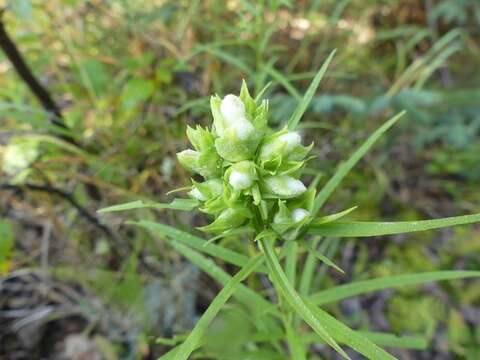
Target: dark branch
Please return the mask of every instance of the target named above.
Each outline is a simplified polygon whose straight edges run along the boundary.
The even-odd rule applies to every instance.
[[[26,63],[15,44],[10,37],[5,28],[5,25],[3,21],[3,10],[0,10],[0,46],[16,71],[42,105],[45,110],[51,114],[50,123],[63,129],[67,129],[60,109],[46,89],[37,79]],[[62,136],[63,139],[76,145],[75,141],[69,136]]]
[[[103,224],[93,215],[81,205],[78,202],[70,193],[54,187],[46,185],[41,185],[26,183],[21,185],[5,184],[0,184],[0,189],[11,190],[23,192],[24,188],[33,191],[44,192],[52,194],[60,197],[64,199],[70,203],[78,212],[84,218],[107,235],[109,238],[118,242],[119,240],[115,233],[109,228]]]

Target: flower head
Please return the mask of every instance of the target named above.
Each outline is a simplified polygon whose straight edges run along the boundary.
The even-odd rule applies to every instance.
[[[297,132],[284,130],[275,131],[267,126],[268,102],[264,100],[259,102],[251,97],[244,82],[239,96],[230,94],[222,98],[213,95],[210,102],[213,118],[213,125],[211,129],[195,128],[187,128],[187,135],[194,148],[177,153],[179,161],[186,169],[203,177],[203,182],[194,182],[188,195],[202,203],[200,210],[214,217],[214,221],[201,229],[210,232],[223,232],[236,227],[254,227],[263,222],[264,227],[271,226],[273,230],[282,233],[293,227],[299,227],[310,217],[309,206],[310,192],[299,178],[310,148],[302,146],[301,137]]]

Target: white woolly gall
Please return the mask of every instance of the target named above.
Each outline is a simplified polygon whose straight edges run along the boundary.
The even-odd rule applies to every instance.
[[[200,155],[200,153],[194,150],[190,149],[187,149],[179,153],[179,155],[185,157],[198,158]]]
[[[291,151],[301,143],[301,136],[296,132],[289,132],[289,133],[282,135],[278,138],[278,140],[284,143],[286,153]]]
[[[292,196],[297,196],[305,192],[306,190],[306,188],[304,184],[299,180],[289,177],[288,178],[286,182],[286,185],[290,193],[295,194]]]
[[[310,216],[310,212],[302,208],[297,208],[292,211],[292,218],[295,222],[299,222]]]
[[[230,94],[225,96],[221,102],[220,107],[220,111],[227,123],[227,126],[232,124],[238,121],[238,119],[245,118],[245,107],[243,103],[240,98],[232,94]]]
[[[202,194],[198,188],[193,188],[188,194],[193,198],[200,201],[206,201],[207,199],[207,197],[203,194]]]
[[[237,191],[242,190],[249,188],[252,184],[253,181],[251,177],[247,174],[234,170],[233,170],[230,175],[229,180],[230,185]]]
[[[248,138],[255,130],[254,126],[245,118],[241,120],[237,120],[231,127],[231,129],[233,129],[240,140],[244,140]]]
[[[305,186],[301,181],[285,175],[268,178],[266,181],[266,184],[270,189],[273,193],[284,198],[289,198],[296,197],[302,194],[307,190]]]

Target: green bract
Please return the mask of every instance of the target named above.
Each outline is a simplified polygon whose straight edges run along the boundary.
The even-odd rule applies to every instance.
[[[271,228],[281,234],[289,229],[300,226],[309,220],[312,209],[307,208],[302,196],[308,190],[300,179],[301,172],[312,145],[307,147],[302,146],[300,133],[284,129],[277,131],[267,126],[268,108],[268,101],[255,101],[250,94],[244,81],[239,96],[226,95],[223,99],[216,95],[212,97],[210,102],[213,119],[212,129],[195,128],[187,127],[187,136],[195,150],[188,149],[177,154],[180,162],[189,172],[203,176],[203,182],[192,181],[192,188],[188,195],[200,202],[200,210],[214,216],[214,221],[201,229],[210,232],[222,232],[243,226],[259,230],[263,230],[275,223]],[[281,219],[281,224],[273,219]]]

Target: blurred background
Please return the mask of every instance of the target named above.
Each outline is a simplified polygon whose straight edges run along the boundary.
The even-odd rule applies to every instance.
[[[169,201],[168,191],[184,185],[190,176],[177,165],[175,153],[187,147],[186,124],[211,124],[208,102],[210,94],[238,93],[243,77],[254,94],[272,81],[266,95],[270,100],[270,122],[282,127],[330,50],[339,49],[301,124],[305,142],[315,141],[309,174],[321,173],[323,183],[358,144],[391,115],[406,108],[408,114],[348,176],[327,207],[329,212],[357,205],[355,220],[413,220],[480,212],[480,2],[476,0],[311,0],[227,0],[0,0],[0,211],[0,359],[155,359],[167,349],[170,337],[189,331],[221,286],[152,235],[124,224],[127,219],[153,219],[188,230],[205,222],[202,214],[143,211],[99,215],[95,212],[102,207],[138,199]],[[421,334],[429,338],[428,350],[395,352],[402,359],[480,359],[480,282],[455,281],[374,293],[326,308],[352,327],[404,334]],[[395,274],[452,269],[480,269],[480,227],[464,226],[440,231],[327,243],[325,250],[346,272],[345,276],[319,266],[315,289],[340,283]],[[312,358],[336,358],[318,348]],[[238,323],[234,335],[246,330]]]

